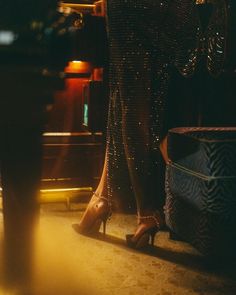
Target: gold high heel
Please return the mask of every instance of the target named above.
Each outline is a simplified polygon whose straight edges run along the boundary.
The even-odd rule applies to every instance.
[[[96,193],[94,193],[85,211],[79,224],[73,224],[72,226],[75,230],[81,234],[93,234],[98,233],[100,228],[101,224],[103,224],[103,233],[105,236],[106,230],[106,225],[107,221],[111,216],[112,213],[111,208],[111,204],[108,198],[101,196]]]
[[[155,236],[159,230],[163,227],[164,223],[163,219],[159,213],[155,213],[152,215],[146,216],[142,216],[138,215],[138,227],[135,234],[130,234],[126,235],[126,242],[128,247],[135,249],[141,249],[146,247],[150,244],[152,247],[154,244]]]

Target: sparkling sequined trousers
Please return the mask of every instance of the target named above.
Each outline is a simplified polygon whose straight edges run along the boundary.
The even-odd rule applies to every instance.
[[[108,30],[110,54],[110,72],[109,76],[110,90],[110,102],[108,120],[107,144],[108,196],[112,198],[131,194],[135,195],[138,213],[147,210],[155,210],[163,207],[164,199],[164,165],[159,148],[160,142],[164,135],[163,119],[165,108],[165,98],[169,75],[165,68],[164,55],[159,52],[158,45],[158,26],[161,19],[156,17],[162,8],[161,1],[134,1],[112,0],[108,2]]]

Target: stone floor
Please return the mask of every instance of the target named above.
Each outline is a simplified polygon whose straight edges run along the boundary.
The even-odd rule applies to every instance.
[[[189,245],[183,242],[169,240],[167,232],[161,232],[156,236],[155,247],[139,252],[126,247],[124,239],[126,233],[133,232],[136,224],[135,215],[114,214],[107,226],[107,233],[105,237],[101,234],[95,238],[79,235],[73,230],[71,225],[78,221],[85,207],[85,204],[72,204],[70,211],[62,204],[42,205],[39,229],[37,231],[35,257],[34,281],[32,293],[21,293],[16,290],[10,293],[2,289],[1,295],[26,295],[30,294],[39,295],[104,295],[108,294],[121,295],[201,295],[236,295],[236,261],[229,266],[214,267],[206,263],[203,257]]]

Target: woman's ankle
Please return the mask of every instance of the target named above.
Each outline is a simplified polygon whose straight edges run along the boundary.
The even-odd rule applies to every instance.
[[[167,148],[167,135],[161,142],[159,147],[163,158],[166,164],[170,161],[169,160]]]
[[[143,223],[155,223],[160,227],[161,227],[165,224],[163,212],[159,210],[152,210],[146,209],[148,210],[141,210],[139,211],[137,216],[138,218],[138,224]]]

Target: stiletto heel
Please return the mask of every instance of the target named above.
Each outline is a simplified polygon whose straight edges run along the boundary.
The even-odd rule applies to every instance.
[[[164,222],[163,222],[161,217],[160,214],[152,214],[154,215],[146,216],[138,216],[138,226],[137,230],[135,234],[130,234],[126,235],[126,239],[127,245],[131,248],[137,249],[141,249],[146,247],[150,244],[152,246],[154,245],[155,237],[157,233],[160,229],[162,226]],[[147,221],[148,219],[149,221],[148,223]],[[146,219],[146,223],[145,222]]]
[[[106,232],[106,224],[107,220],[103,220],[102,223],[103,221],[103,233],[105,236]]]
[[[105,236],[106,232],[106,225],[108,220],[110,219],[111,215],[111,210],[106,214],[105,218],[104,216],[102,220],[103,228],[103,233]]]
[[[102,223],[103,227],[103,233],[105,236],[106,232],[106,224],[112,213],[111,208],[111,204],[108,198],[101,196],[96,193],[94,193],[92,198],[87,207],[85,212],[82,217],[82,218],[79,224],[76,224],[72,225],[75,230],[81,234],[93,234],[98,233]]]
[[[156,235],[158,230],[154,229],[150,234],[151,238],[151,246],[155,245],[154,244],[155,239],[155,235]]]

